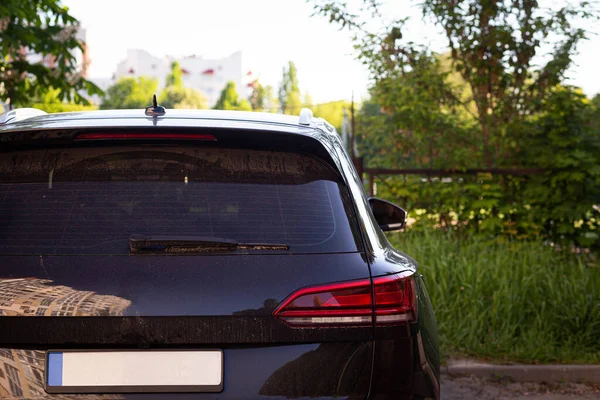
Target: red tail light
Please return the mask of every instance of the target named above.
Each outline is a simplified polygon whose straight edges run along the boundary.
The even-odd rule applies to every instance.
[[[416,317],[416,301],[413,275],[401,275],[397,274],[374,278],[372,287],[369,279],[331,284],[305,288],[296,291],[280,304],[274,312],[274,316],[281,319],[292,326],[304,327],[325,326],[342,326],[371,325],[374,319],[376,325],[383,325],[403,323],[414,321]]]
[[[412,275],[401,277],[397,275],[392,275],[376,278],[374,278],[375,320],[375,325],[392,324],[414,321],[416,318],[416,292]]]
[[[94,140],[135,139],[174,139],[172,140],[181,139],[213,141],[217,140],[214,136],[209,134],[179,133],[83,133],[76,136],[74,140]]]

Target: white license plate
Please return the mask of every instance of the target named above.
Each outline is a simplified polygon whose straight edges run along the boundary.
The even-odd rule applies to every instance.
[[[51,393],[113,393],[186,392],[220,392],[223,388],[223,354],[221,350],[183,351],[160,350],[154,351],[62,351],[47,351],[46,360],[46,392]]]

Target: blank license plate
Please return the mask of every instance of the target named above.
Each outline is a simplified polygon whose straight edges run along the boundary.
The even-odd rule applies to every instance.
[[[221,350],[204,350],[202,351],[48,351],[46,358],[46,392],[51,393],[113,393],[186,392],[220,392],[223,388],[223,354]]]

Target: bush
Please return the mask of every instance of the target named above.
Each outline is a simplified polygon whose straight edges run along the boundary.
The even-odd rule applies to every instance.
[[[397,176],[378,176],[376,180],[378,196],[404,206],[413,218],[419,217],[413,211],[420,210],[422,216],[439,228],[491,235],[502,235],[508,238],[536,240],[540,237],[563,246],[576,246],[600,250],[600,98],[591,101],[581,92],[572,88],[556,87],[543,102],[543,110],[508,128],[503,156],[494,167],[506,170],[521,170],[522,174],[509,175],[489,173],[463,174],[456,172],[467,169],[489,169],[478,156],[477,146],[443,137],[451,132],[447,129],[418,136],[396,127],[391,117],[370,109],[362,111],[373,115],[359,118],[359,122],[367,120],[368,124],[363,124],[363,139],[358,142],[368,167],[413,169],[420,168],[447,171],[439,176],[413,175]],[[469,138],[468,131],[459,137]]]
[[[99,106],[91,105],[84,105],[68,103],[60,103],[34,103],[31,107],[42,110],[49,113],[70,112],[76,112],[97,110]]]
[[[467,235],[459,240],[454,232],[431,231],[426,229],[420,232],[412,231],[392,235],[390,239],[395,246],[420,262],[420,271],[423,275],[436,313],[443,355],[462,354],[505,361],[510,360],[532,363],[543,362],[600,362],[600,269],[591,254],[574,254],[569,251],[559,251],[540,242],[507,241],[503,243],[481,236]]]
[[[194,89],[175,86],[167,86],[161,94],[159,104],[164,107],[170,109],[204,109],[208,108],[208,101],[201,93]]]
[[[537,240],[541,237],[562,246],[575,246],[600,250],[600,210],[599,197],[593,193],[599,189],[594,177],[579,181],[572,179],[570,171],[553,174],[526,177],[485,174],[465,175],[448,173],[441,177],[427,177],[423,175],[383,176],[375,179],[376,196],[394,202],[408,211],[410,229],[420,229],[424,226],[431,228],[504,237],[508,239]]]

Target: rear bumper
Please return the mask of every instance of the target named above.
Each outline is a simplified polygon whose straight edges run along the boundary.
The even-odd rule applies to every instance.
[[[224,349],[224,390],[220,393],[107,394],[47,394],[44,388],[45,378],[45,349],[20,348],[16,349],[0,349],[0,399],[59,399],[63,400],[120,399],[238,399],[281,399],[305,397],[324,399],[330,398],[345,399],[396,399],[420,397],[434,399],[439,398],[439,378],[436,366],[431,363],[418,333],[400,339],[359,342],[335,342],[278,346],[229,347]]]
[[[408,326],[384,327],[377,328],[373,351],[373,375],[369,399],[379,400],[390,399],[411,399],[415,398],[440,399],[439,362],[439,352],[436,344],[431,342],[431,338],[426,331],[421,329],[419,323]]]
[[[44,388],[45,378],[45,349],[22,348],[18,349],[0,349],[0,399],[59,399],[64,400],[117,399],[228,399],[293,398],[297,397],[363,399],[368,395],[371,372],[373,349],[373,342],[329,342],[329,343],[282,346],[233,348],[223,348],[223,366],[224,387],[221,393],[104,394],[47,394]]]
[[[438,366],[431,364],[419,333],[401,339],[360,342],[335,342],[281,346],[234,348],[224,348],[224,390],[220,393],[105,394],[47,394],[44,388],[45,378],[45,349],[20,348],[16,349],[0,349],[0,399],[59,399],[63,400],[120,399],[229,399],[292,398],[307,397],[323,399],[331,398],[344,399],[407,399],[417,397],[439,399],[439,383]]]

